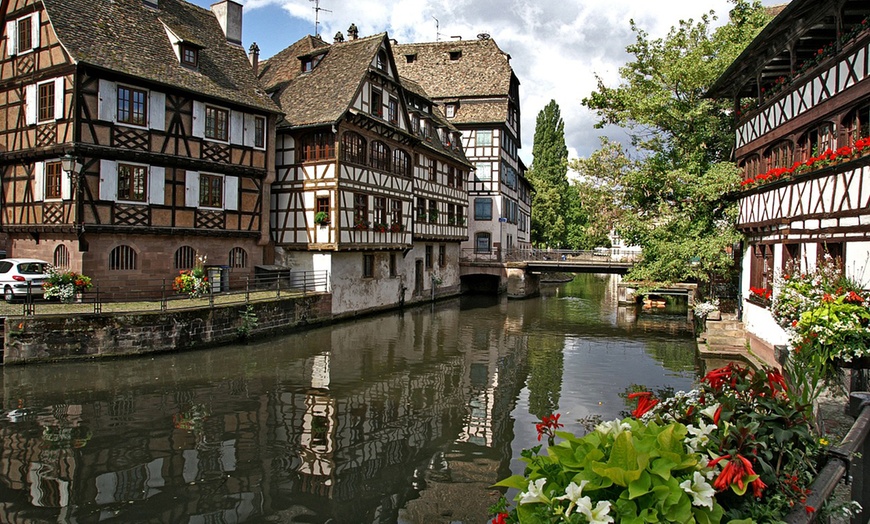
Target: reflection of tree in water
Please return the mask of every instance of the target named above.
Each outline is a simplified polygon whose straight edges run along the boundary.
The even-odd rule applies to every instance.
[[[675,344],[671,341],[663,339],[650,339],[645,343],[646,351],[652,358],[661,363],[664,368],[676,372],[692,371],[696,369],[696,353],[684,344]]]
[[[553,413],[558,410],[560,397],[564,364],[563,339],[556,337],[547,337],[531,337],[528,344],[529,376],[527,384],[529,391],[529,412],[539,418]]]

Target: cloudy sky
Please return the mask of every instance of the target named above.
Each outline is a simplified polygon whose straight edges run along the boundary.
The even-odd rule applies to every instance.
[[[385,31],[401,43],[447,40],[457,36],[471,40],[481,33],[489,33],[502,50],[510,54],[513,68],[521,83],[522,149],[520,153],[527,165],[531,164],[535,120],[540,110],[551,100],[558,102],[565,123],[566,141],[571,157],[586,156],[596,149],[602,130],[594,129],[595,116],[580,104],[596,87],[595,75],[602,77],[608,86],[618,85],[618,68],[629,59],[624,48],[634,40],[629,24],[630,18],[653,37],[661,37],[681,19],[699,19],[703,14],[714,11],[719,23],[724,23],[732,3],[726,0],[344,0],[236,0],[244,4],[243,39],[246,50],[255,41],[260,48],[261,58],[268,58],[305,35],[315,33],[315,7],[319,5],[319,32],[328,43],[338,30],[345,33],[350,23],[356,23],[362,37]],[[214,0],[191,0],[197,5],[208,7]],[[764,5],[782,4],[788,0],[762,0]],[[607,130],[608,135],[620,140],[620,130]]]

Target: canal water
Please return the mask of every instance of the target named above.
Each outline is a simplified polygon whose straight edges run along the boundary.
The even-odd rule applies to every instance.
[[[541,297],[525,300],[471,296],[302,332],[281,338],[197,352],[122,360],[0,367],[0,520],[7,522],[124,522],[487,523],[487,509],[501,493],[490,485],[512,473],[521,473],[520,451],[538,444],[535,423],[543,414],[560,413],[566,430],[582,433],[586,419],[598,417],[609,421],[629,409],[623,398],[629,387],[690,389],[696,379],[695,346],[684,306],[648,312],[616,306],[616,275],[579,275],[571,283],[545,285]]]

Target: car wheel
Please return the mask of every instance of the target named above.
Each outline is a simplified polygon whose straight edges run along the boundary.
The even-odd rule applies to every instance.
[[[6,302],[11,303],[15,300],[15,296],[11,287],[7,285],[4,289],[4,298]]]

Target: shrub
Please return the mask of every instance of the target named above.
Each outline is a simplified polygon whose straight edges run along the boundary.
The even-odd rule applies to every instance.
[[[73,271],[60,271],[56,267],[50,266],[47,273],[48,277],[43,284],[44,294],[44,298],[57,298],[62,302],[66,303],[70,302],[75,298],[76,294],[84,292],[92,287],[92,283],[91,278]]]

